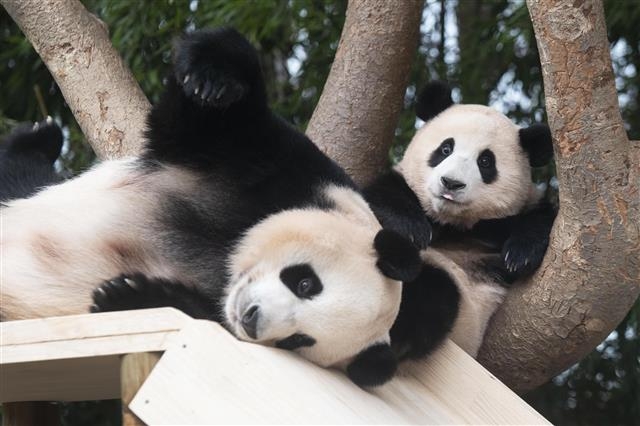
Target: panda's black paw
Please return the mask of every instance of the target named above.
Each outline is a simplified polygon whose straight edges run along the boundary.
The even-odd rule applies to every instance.
[[[144,307],[146,295],[148,291],[148,280],[142,274],[136,274],[130,277],[123,274],[110,280],[105,281],[95,288],[92,294],[93,303],[90,307],[90,312],[94,313],[139,309]]]
[[[60,128],[50,116],[46,119],[31,125],[22,125],[15,130],[7,137],[6,144],[8,153],[32,156],[38,155],[52,165],[61,153],[63,142],[63,136]]]
[[[534,273],[542,263],[548,244],[548,238],[532,239],[525,239],[512,236],[505,243],[502,250],[502,257],[506,271],[512,279],[516,279],[528,276]]]
[[[177,83],[181,86],[185,96],[199,105],[222,109],[226,109],[231,105],[239,102],[249,94],[257,79],[261,78],[257,55],[254,49],[242,35],[232,29],[222,28],[223,29],[195,31],[183,37],[178,44],[175,51],[174,70]]]

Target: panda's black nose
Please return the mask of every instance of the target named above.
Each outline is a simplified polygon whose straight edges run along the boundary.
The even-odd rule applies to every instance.
[[[451,179],[443,176],[442,178],[441,176],[441,181],[445,188],[449,190],[453,190],[453,191],[462,189],[466,187],[466,184],[463,183],[454,179]]]
[[[257,337],[257,325],[259,317],[259,306],[253,305],[248,308],[244,313],[241,320],[242,326],[244,330],[248,336],[254,339]]]

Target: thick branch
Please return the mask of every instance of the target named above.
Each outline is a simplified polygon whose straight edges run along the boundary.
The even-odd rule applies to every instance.
[[[128,68],[110,42],[105,24],[86,10],[78,0],[0,0],[2,4],[30,41],[54,77],[81,128],[99,158],[116,158],[137,153],[142,145],[141,133],[149,103]]]
[[[335,59],[321,97],[306,132],[321,149],[340,164],[360,184],[366,183],[380,172],[388,163],[388,153],[401,107],[411,65],[416,53],[423,5],[423,0],[407,0],[400,3],[386,0],[350,0],[345,22]]]
[[[532,17],[543,68],[547,111],[554,138],[558,178],[560,185],[560,209],[545,262],[530,283],[513,289],[504,305],[494,318],[479,357],[481,362],[512,388],[522,391],[536,387],[583,357],[608,335],[624,317],[640,293],[640,233],[639,150],[627,139],[618,107],[602,5],[598,0],[571,2],[560,0],[526,0]]]

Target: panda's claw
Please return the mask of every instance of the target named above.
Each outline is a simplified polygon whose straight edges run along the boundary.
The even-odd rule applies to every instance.
[[[185,85],[189,82],[190,78],[190,74],[186,74],[183,79],[182,84]]]
[[[138,283],[132,279],[125,277],[124,276],[123,280],[129,287],[135,290],[138,289]]]

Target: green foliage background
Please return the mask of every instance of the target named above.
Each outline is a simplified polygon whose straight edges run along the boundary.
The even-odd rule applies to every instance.
[[[108,24],[113,44],[127,62],[151,102],[158,98],[169,65],[172,40],[183,31],[209,26],[232,25],[248,36],[259,49],[265,74],[270,84],[270,99],[278,112],[301,129],[305,128],[320,95],[339,41],[347,0],[170,0],[140,1],[118,0],[84,0],[84,5]],[[521,124],[545,120],[541,71],[531,23],[523,0],[427,0],[424,10],[420,44],[405,97],[405,108],[399,120],[390,160],[397,160],[416,129],[416,121],[412,108],[418,88],[431,79],[447,79],[455,88],[454,95],[459,102],[492,104]],[[635,307],[613,333],[589,356],[544,386],[526,396],[527,400],[554,424],[640,424],[640,344],[638,324],[640,304]],[[0,134],[4,134],[18,122],[39,120],[48,113],[66,127],[65,152],[60,167],[71,174],[92,164],[94,157],[56,85],[41,60],[4,10],[0,8]],[[640,0],[604,0],[622,113],[631,139],[640,139],[640,115],[638,97],[640,57]],[[64,424],[117,424],[117,404],[109,403],[99,405],[82,403],[64,405]],[[551,167],[536,171],[537,180],[548,182],[553,172]]]

